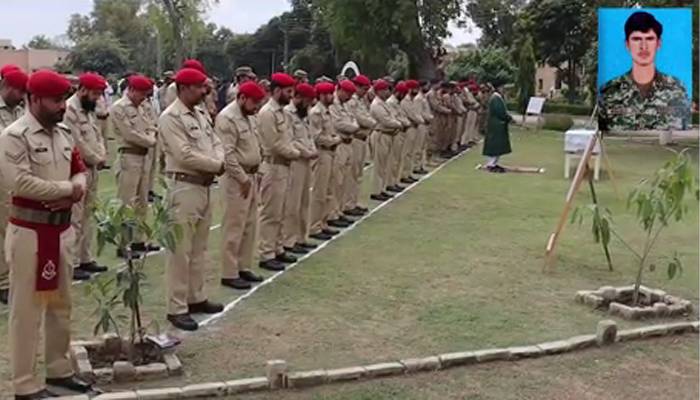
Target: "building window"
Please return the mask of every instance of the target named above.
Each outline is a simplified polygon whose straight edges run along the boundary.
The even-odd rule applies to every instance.
[[[538,79],[538,90],[542,90],[543,88],[543,79]]]

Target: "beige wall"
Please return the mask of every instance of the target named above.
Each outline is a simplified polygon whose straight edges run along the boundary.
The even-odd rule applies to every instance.
[[[556,88],[557,76],[557,69],[548,65],[544,64],[538,64],[535,75],[535,91],[538,96],[549,97],[550,93],[550,89],[554,88],[554,95],[558,94],[561,90]]]
[[[50,50],[28,49],[12,50],[0,49],[0,66],[11,63],[17,65],[24,70],[30,72],[43,68],[53,68],[54,64],[65,59],[69,53],[68,51],[60,50]]]

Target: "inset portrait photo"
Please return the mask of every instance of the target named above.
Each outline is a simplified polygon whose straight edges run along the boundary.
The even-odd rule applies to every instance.
[[[598,80],[598,114],[599,128],[604,131],[673,130],[687,129],[690,122],[690,101],[692,86],[692,16],[690,8],[644,9],[611,9],[603,8],[598,10],[599,29]]]

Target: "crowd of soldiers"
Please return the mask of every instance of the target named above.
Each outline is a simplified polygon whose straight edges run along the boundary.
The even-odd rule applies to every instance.
[[[177,73],[166,73],[160,87],[145,75],[131,74],[122,84],[121,96],[114,102],[104,94],[111,89],[105,79],[96,73],[82,73],[73,85],[63,76],[47,69],[27,74],[11,64],[0,68],[0,172],[0,232],[6,244],[0,258],[0,300],[10,305],[10,347],[16,399],[39,399],[53,396],[34,374],[41,319],[45,329],[47,384],[85,393],[94,389],[74,376],[68,356],[71,304],[70,279],[83,280],[108,268],[97,263],[91,250],[94,233],[93,217],[100,170],[108,168],[107,134],[118,140],[116,171],[119,199],[145,218],[157,171],[164,175],[168,184],[167,204],[185,233],[174,251],[166,252],[167,319],[180,330],[199,329],[191,314],[221,312],[224,306],[209,300],[204,289],[204,273],[212,214],[212,186],[218,181],[225,210],[223,215],[221,285],[245,291],[264,279],[252,269],[256,260],[260,269],[280,271],[369,212],[360,190],[367,163],[373,163],[371,200],[388,201],[434,166],[479,142],[491,89],[472,80],[456,82],[379,79],[372,81],[364,75],[335,78],[319,77],[312,86],[305,71],[272,74],[269,80],[258,80],[250,67],[239,67],[230,86],[218,91],[200,61],[187,59]],[[127,249],[116,249],[121,257],[159,250],[158,246],[135,236]]]

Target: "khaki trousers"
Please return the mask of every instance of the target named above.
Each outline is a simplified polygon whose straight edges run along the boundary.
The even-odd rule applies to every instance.
[[[73,205],[72,223],[75,233],[78,254],[76,260],[78,264],[88,263],[94,261],[94,258],[91,249],[93,237],[95,235],[93,218],[97,193],[99,172],[93,166],[86,169],[86,179],[87,183],[85,195],[81,201]]]
[[[350,181],[350,186],[348,190],[348,195],[344,210],[350,210],[360,206],[359,197],[362,185],[362,180],[365,160],[367,159],[367,153],[368,147],[367,142],[356,138],[354,138],[352,144],[352,178]]]
[[[156,145],[150,149],[146,157],[146,162],[149,166],[147,186],[147,195],[149,191],[153,191],[156,184],[156,178],[160,165],[161,147],[159,143],[156,143]]]
[[[222,198],[225,208],[222,224],[223,229],[222,262],[222,279],[238,279],[240,270],[250,270],[253,266],[257,244],[258,218],[259,192],[258,179],[254,174],[247,175],[252,183],[248,197],[243,197],[240,183],[234,179],[227,177],[221,179]]]
[[[118,197],[123,203],[133,207],[137,217],[145,218],[148,207],[148,196],[151,168],[151,160],[148,155],[144,156],[130,154],[120,153],[116,176],[118,185]],[[131,238],[135,242],[143,242],[145,238]]]
[[[390,167],[389,182],[390,185],[398,185],[400,182],[403,165],[402,158],[407,137],[407,131],[400,131],[397,135],[393,136],[390,148],[390,154],[389,169]]]
[[[418,127],[412,127],[407,130],[404,146],[401,157],[402,163],[402,170],[401,177],[406,178],[410,177],[414,168],[414,155],[417,142],[418,138]]]
[[[453,138],[451,144],[454,146],[461,144],[460,141],[463,135],[464,129],[465,131],[466,114],[464,115],[460,115],[456,117],[456,129],[455,129]]]
[[[307,242],[308,238],[310,222],[309,219],[311,199],[312,172],[310,160],[300,160],[292,161],[290,168],[290,177],[286,195],[282,227],[283,247],[292,247],[297,243]]]
[[[420,169],[424,169],[425,165],[425,161],[428,142],[429,129],[427,124],[422,124],[417,127],[416,141],[414,146],[413,159],[413,166],[414,170]]]
[[[284,251],[282,243],[282,223],[284,210],[285,196],[288,184],[289,176],[289,166],[264,162],[261,186],[260,236],[259,248],[261,261],[266,261],[274,258],[278,254],[282,254]]]
[[[374,131],[371,136],[373,152],[373,194],[379,194],[385,191],[387,186],[391,186],[390,179],[391,174],[390,165],[390,156],[391,148],[394,136],[380,131]]]
[[[211,199],[211,189],[207,187],[168,179],[168,197],[169,207],[173,212],[176,223],[182,226],[183,236],[174,253],[169,251],[166,254],[167,269],[166,276],[167,282],[168,314],[173,315],[184,314],[188,312],[188,305],[202,302],[207,300],[204,290],[204,272],[207,261],[206,255],[212,214]]]
[[[469,111],[467,114],[464,131],[461,141],[462,144],[465,144],[469,142],[477,142],[478,140],[477,115],[477,111]]]
[[[311,223],[310,234],[317,234],[327,227],[326,223],[328,215],[326,215],[328,198],[327,194],[330,183],[332,169],[333,167],[334,152],[329,150],[320,150],[318,158],[313,169],[313,185],[311,199]]]
[[[4,243],[11,204],[10,193],[4,189],[0,189],[0,241]],[[4,246],[0,246],[0,289],[9,289],[10,285],[9,275],[10,273],[9,265],[7,264],[4,250]],[[0,177],[0,181],[4,187],[3,179]]]
[[[334,207],[333,212],[334,218],[340,216],[342,212],[347,210],[346,205],[348,204],[355,179],[353,146],[352,143],[340,143],[337,149],[333,171],[335,182],[335,196],[336,202],[333,203]]]
[[[37,267],[37,252],[38,246],[37,235],[34,230],[9,224],[4,244],[6,261],[10,267],[10,277],[12,284],[10,295],[9,338],[9,349],[12,368],[12,380],[16,395],[25,395],[37,392],[44,388],[44,384],[35,373],[40,335],[43,321],[44,343],[44,355],[47,378],[63,378],[73,375],[73,370],[69,355],[71,307],[70,289],[72,280],[73,248],[75,240],[74,229],[70,227],[60,234],[60,262],[57,269],[59,276],[58,294],[61,299],[56,303],[43,303],[37,299],[35,290]]]

